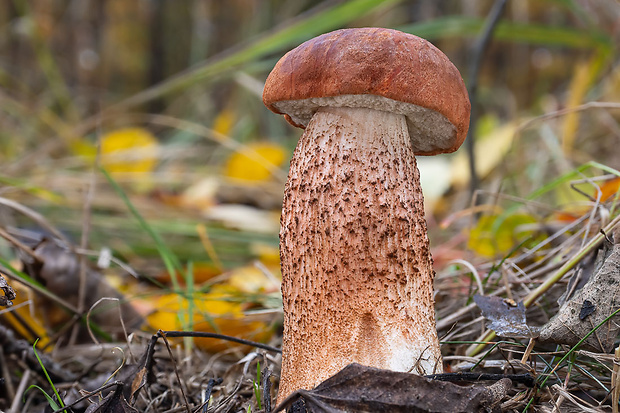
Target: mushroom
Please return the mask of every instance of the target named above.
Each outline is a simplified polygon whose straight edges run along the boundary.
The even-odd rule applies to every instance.
[[[441,355],[436,331],[433,292],[433,271],[418,171],[414,154],[431,155],[456,151],[464,140],[468,129],[470,105],[466,89],[457,69],[442,52],[424,39],[394,30],[379,28],[361,28],[334,31],[309,40],[282,57],[266,80],[262,102],[271,110],[284,115],[289,123],[305,129],[291,160],[281,219],[280,244],[284,324],[279,402],[296,389],[310,389],[352,362],[373,367],[422,374],[442,372]]]

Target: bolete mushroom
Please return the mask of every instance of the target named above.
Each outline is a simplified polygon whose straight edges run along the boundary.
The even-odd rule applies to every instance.
[[[270,110],[284,115],[291,124],[305,129],[292,158],[283,204],[280,239],[284,316],[283,357],[279,396],[280,401],[296,389],[310,389],[352,362],[379,368],[425,374],[443,371],[435,323],[433,285],[434,278],[418,171],[414,154],[431,155],[455,151],[464,140],[468,129],[470,105],[466,89],[457,69],[442,52],[424,39],[397,31],[379,28],[360,28],[334,31],[309,40],[282,57],[266,80],[263,101]]]

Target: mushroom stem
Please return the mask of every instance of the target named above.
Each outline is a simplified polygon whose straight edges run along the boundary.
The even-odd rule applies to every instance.
[[[319,109],[308,125],[294,153],[285,192],[280,239],[283,283],[282,287],[284,312],[283,365],[278,400],[282,400],[297,388],[310,389],[352,362],[380,368],[424,374],[442,372],[441,356],[435,325],[433,293],[433,271],[418,172],[405,116],[373,109],[324,107]]]

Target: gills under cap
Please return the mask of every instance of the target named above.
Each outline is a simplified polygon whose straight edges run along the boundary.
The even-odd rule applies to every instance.
[[[317,110],[325,106],[371,108],[405,115],[414,150],[417,155],[431,155],[452,152],[459,148],[466,137],[469,123],[470,104],[466,88],[458,70],[440,50],[422,38],[395,30],[379,28],[356,28],[339,30],[319,36],[304,43],[283,56],[267,78],[263,95],[263,103],[273,112],[284,114],[288,122],[295,126],[304,128]]]

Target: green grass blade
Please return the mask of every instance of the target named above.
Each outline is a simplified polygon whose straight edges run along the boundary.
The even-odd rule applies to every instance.
[[[556,364],[556,366],[552,372],[558,369],[565,360],[575,352],[578,347],[601,327],[619,313],[620,313],[620,309],[617,309],[608,316],[596,326],[591,330],[560,359]],[[546,376],[540,384],[540,388],[544,387],[550,376]]]
[[[561,185],[567,183],[576,178],[581,177],[583,172],[589,169],[596,168],[613,175],[620,177],[620,171],[600,163],[594,161],[590,161],[570,171],[530,194],[527,198],[529,200],[533,200],[555,189]]]
[[[239,67],[254,60],[274,52],[297,45],[303,41],[325,32],[333,30],[372,12],[391,7],[397,4],[403,0],[351,0],[294,21],[265,35],[235,51],[229,51],[223,55],[219,55],[193,66],[187,70],[137,94],[109,108],[111,110],[132,107],[174,92],[179,91]]]
[[[100,170],[115,191],[130,211],[141,227],[151,238],[155,243],[158,251],[171,278],[175,290],[179,290],[179,285],[177,277],[177,272],[183,276],[184,276],[185,272],[179,260],[163,241],[160,236],[146,221],[135,207],[123,190],[105,169],[100,168]]]
[[[24,403],[26,394],[29,390],[33,388],[37,389],[42,392],[47,400],[50,407],[55,411],[59,410],[61,408],[49,394],[43,389],[37,385],[32,384],[28,387],[24,393],[23,398]]]
[[[598,49],[609,50],[613,47],[611,39],[602,32],[594,31],[584,31],[576,28],[511,22],[503,21],[498,24],[494,33],[494,39],[496,40],[547,46],[567,47],[577,49]],[[486,20],[479,18],[456,15],[443,17],[428,21],[398,27],[398,29],[428,39],[442,39],[446,38],[478,35]]]
[[[61,195],[47,189],[32,184],[26,179],[17,178],[0,175],[0,184],[8,185],[9,186],[20,189],[32,195],[45,200],[51,202],[59,204],[63,202],[63,198]]]
[[[38,338],[33,344],[33,349],[36,359],[37,357],[38,362],[42,369],[49,384],[51,385],[55,395],[61,407],[65,407],[65,406],[59,394],[44,365],[38,354],[37,350],[36,349],[36,345],[39,340]],[[50,400],[49,396],[48,394],[44,392],[48,398],[48,402]]]
[[[105,169],[101,168],[102,173],[136,219],[141,227],[151,238],[155,243],[158,251],[170,276],[173,286],[174,292],[179,292],[180,308],[178,316],[184,330],[191,330],[193,323],[194,306],[193,299],[194,286],[193,281],[193,269],[191,265],[188,272],[184,270],[178,258],[168,247],[163,241],[160,236],[142,216],[129,199],[123,190],[109,174]],[[177,272],[182,275],[186,283],[187,289],[183,294],[177,277]],[[220,331],[210,315],[205,315],[206,319],[215,331]],[[188,308],[185,310],[182,302],[183,298],[188,300]]]

